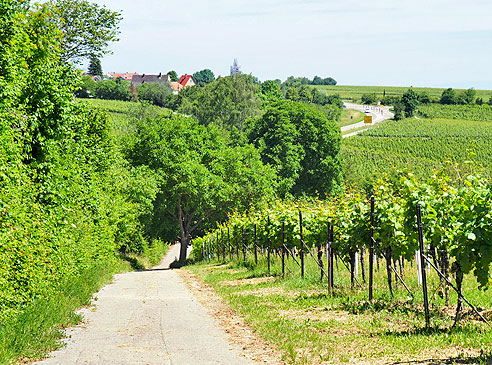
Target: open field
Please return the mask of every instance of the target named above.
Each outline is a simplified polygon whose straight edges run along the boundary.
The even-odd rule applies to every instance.
[[[359,100],[363,94],[373,94],[373,93],[382,97],[384,93],[387,96],[400,96],[412,86],[404,87],[382,86],[360,86],[338,85],[332,86],[331,85],[314,86],[330,95],[333,94],[339,94],[344,99],[348,99]],[[417,92],[427,92],[432,99],[440,99],[442,92],[447,88],[435,88],[413,87],[413,90]],[[476,90],[476,97],[480,97],[487,102],[492,95],[492,90]],[[460,89],[454,89],[458,92],[465,91]]]
[[[360,363],[388,363],[418,361],[425,363],[487,363],[492,345],[492,329],[474,319],[467,308],[468,314],[456,328],[451,327],[454,306],[444,308],[444,301],[439,296],[439,281],[436,275],[430,272],[429,281],[431,308],[431,327],[425,330],[421,290],[417,283],[415,264],[405,263],[405,279],[416,298],[412,301],[400,285],[391,301],[385,282],[385,269],[383,264],[375,274],[375,299],[372,303],[367,300],[367,287],[359,273],[360,286],[350,287],[350,274],[339,260],[334,274],[335,288],[333,294],[329,294],[327,284],[319,282],[319,270],[311,258],[306,258],[306,274],[304,280],[300,276],[299,269],[290,258],[286,278],[282,280],[280,259],[275,256],[271,276],[267,275],[266,261],[262,256],[257,267],[250,256],[246,263],[236,260],[228,265],[217,261],[190,267],[204,282],[212,286],[233,309],[239,312],[261,337],[278,346],[286,363],[304,364],[353,362]],[[492,297],[486,292],[479,291],[472,275],[465,278],[465,295],[480,308],[492,308]],[[451,304],[457,303],[454,292],[451,296]]]

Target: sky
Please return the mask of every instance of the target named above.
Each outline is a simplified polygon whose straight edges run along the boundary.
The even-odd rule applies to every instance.
[[[111,45],[112,54],[102,58],[103,72],[165,73],[175,69],[179,74],[190,73],[209,68],[217,75],[228,75],[234,58],[238,58],[242,71],[257,76],[260,80],[279,79],[284,80],[289,76],[332,77],[341,85],[415,86],[492,89],[492,1],[488,0],[240,0],[233,1],[216,0],[91,0],[112,10],[122,12],[120,41]]]

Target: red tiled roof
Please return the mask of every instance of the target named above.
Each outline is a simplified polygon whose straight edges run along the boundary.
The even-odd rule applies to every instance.
[[[181,86],[186,86],[190,79],[191,79],[192,75],[188,75],[186,74],[182,76],[181,77],[179,80],[179,84],[183,85]]]
[[[131,80],[133,75],[140,75],[137,73],[120,73],[110,72],[108,75],[114,79],[121,78],[125,80]]]

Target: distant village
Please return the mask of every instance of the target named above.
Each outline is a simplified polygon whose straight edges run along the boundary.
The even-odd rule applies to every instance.
[[[172,89],[174,94],[178,94],[180,90],[189,87],[194,86],[198,84],[193,75],[185,74],[179,77],[178,81],[172,81],[170,74],[171,72],[167,73],[151,74],[140,74],[136,72],[116,73],[118,72],[110,72],[104,75],[104,79],[122,80],[130,82],[133,88],[143,84],[168,84]],[[233,64],[230,68],[230,75],[242,73],[237,60],[235,58]],[[103,79],[99,76],[95,76],[92,78],[96,81],[100,81]]]
[[[136,87],[145,83],[149,84],[169,84],[175,94],[184,88],[193,86],[198,84],[192,75],[185,74],[181,76],[177,82],[171,80],[169,74],[165,74],[161,73],[155,75],[151,74],[128,73],[121,73],[111,72],[106,74],[106,78],[115,80],[120,79],[127,81],[130,81],[132,86]]]

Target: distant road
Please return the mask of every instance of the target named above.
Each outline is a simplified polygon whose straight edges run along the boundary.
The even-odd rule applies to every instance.
[[[393,118],[394,114],[388,110],[392,107],[388,106],[379,107],[379,106],[364,105],[349,103],[344,102],[344,107],[348,109],[353,109],[372,116],[373,117],[373,121],[371,125],[373,125],[382,121]],[[356,123],[342,127],[341,126],[341,131],[344,132],[364,127],[369,125],[363,122]],[[351,133],[343,135],[343,138],[349,137],[357,134],[363,131],[361,130]]]

